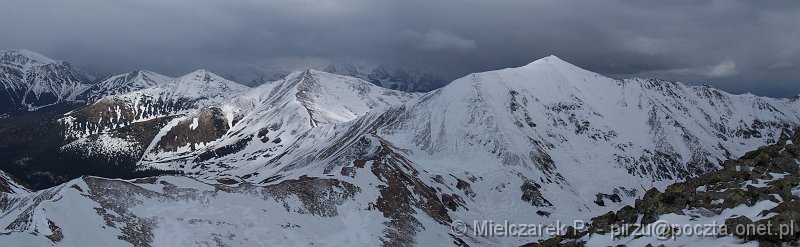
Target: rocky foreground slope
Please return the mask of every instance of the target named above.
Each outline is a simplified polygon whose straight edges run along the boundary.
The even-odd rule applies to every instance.
[[[632,205],[592,218],[590,228],[530,244],[532,246],[643,246],[647,245],[686,246],[752,245],[767,246],[800,245],[800,134],[795,134],[794,138],[748,152],[739,159],[726,161],[722,169],[671,185],[664,190],[650,189]],[[680,229],[686,226],[704,225],[700,233]]]

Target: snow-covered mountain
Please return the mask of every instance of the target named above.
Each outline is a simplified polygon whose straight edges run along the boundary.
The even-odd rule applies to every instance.
[[[402,103],[412,98],[415,94],[385,89],[356,78],[336,75],[312,70],[294,73],[283,80],[270,83],[254,89],[250,89],[205,71],[201,70],[175,79],[143,71],[112,77],[98,84],[95,88],[105,88],[110,95],[67,113],[53,121],[47,120],[40,124],[24,126],[24,144],[32,147],[0,153],[1,157],[10,160],[3,166],[26,171],[14,171],[17,176],[32,180],[36,187],[64,182],[63,178],[83,174],[110,174],[96,172],[99,167],[106,166],[113,176],[130,177],[154,169],[166,169],[216,175],[227,168],[229,162],[239,160],[244,155],[250,159],[265,160],[271,155],[276,155],[309,129],[321,125],[341,123],[365,114],[372,109]],[[61,166],[53,166],[54,159],[77,164],[65,174]],[[9,141],[17,141],[19,137],[9,136]],[[27,163],[25,167],[17,167],[16,163]],[[34,140],[52,140],[41,144]],[[144,88],[123,93],[138,87]]]
[[[302,135],[314,127],[348,122],[374,109],[403,103],[418,95],[383,88],[371,84],[360,79],[312,70],[300,72],[295,72],[281,80],[265,84],[231,100],[200,110],[188,115],[175,124],[171,129],[164,129],[141,161],[140,166],[161,169],[176,169],[192,173],[214,174],[229,169],[240,160],[247,160],[253,162],[267,162],[282,153]]]
[[[100,97],[90,103],[71,106],[72,110],[66,113],[37,112],[34,117],[9,117],[0,123],[3,134],[0,138],[0,166],[35,188],[41,189],[65,182],[81,175],[88,174],[116,177],[133,177],[164,173],[157,171],[137,171],[135,166],[156,134],[174,119],[206,106],[219,103],[245,92],[250,88],[221,78],[203,69],[178,78],[170,78],[150,72],[140,71],[112,77],[93,86],[84,94],[88,98]]]
[[[756,147],[777,141],[779,137],[800,125],[798,102],[788,99],[773,99],[748,95],[732,95],[715,89],[649,79],[614,80],[576,67],[555,57],[547,57],[522,67],[469,75],[420,98],[384,111],[375,111],[347,123],[311,129],[280,154],[267,161],[242,159],[228,161],[222,176],[263,184],[306,176],[329,176],[356,185],[377,204],[389,197],[397,204],[407,206],[402,213],[395,207],[383,209],[388,218],[385,229],[379,235],[386,238],[400,234],[411,237],[391,241],[413,242],[417,234],[444,227],[452,220],[512,219],[524,222],[568,222],[575,219],[588,220],[590,216],[629,204],[651,187],[663,188],[670,183],[719,168],[722,160],[739,156]],[[516,245],[519,239],[475,239],[476,244],[507,240]],[[504,210],[496,210],[500,201]]]
[[[249,90],[247,87],[225,79],[205,70],[199,70],[178,78],[173,79],[150,72],[134,72],[130,74],[113,77],[101,83],[98,87],[108,92],[130,92],[102,97],[93,103],[68,113],[58,121],[64,128],[64,138],[69,142],[61,148],[61,152],[70,152],[83,156],[105,160],[111,163],[135,163],[163,128],[167,131],[173,126],[171,121],[183,117],[195,110],[225,101]]]
[[[225,79],[205,70],[199,70],[177,78],[172,78],[145,71],[138,71],[112,77],[100,83],[93,89],[109,95],[102,97],[88,105],[67,114],[62,120],[67,126],[69,136],[85,136],[124,127],[130,124],[160,118],[184,114],[190,111],[218,103],[245,92],[250,88]]]
[[[3,90],[0,96],[0,114],[5,114],[16,111],[31,111],[64,102],[83,102],[81,95],[91,86],[82,80],[80,75],[72,69],[69,63],[48,58],[40,54],[26,50],[0,50],[0,84]]]
[[[94,101],[106,96],[113,95],[119,95],[128,93],[134,91],[165,84],[174,79],[169,77],[152,72],[143,70],[137,70],[129,73],[113,76],[112,76],[93,85],[89,90],[89,95],[90,101]]]
[[[668,184],[720,168],[723,160],[734,158],[760,146],[778,141],[800,126],[800,101],[730,94],[712,88],[650,79],[615,80],[577,67],[551,55],[521,67],[468,75],[430,93],[415,95],[375,87],[366,81],[315,71],[298,72],[248,92],[184,112],[155,127],[128,129],[120,134],[145,129],[152,131],[138,166],[183,171],[192,178],[166,177],[120,181],[86,176],[48,190],[18,195],[1,194],[6,204],[0,222],[9,233],[0,235],[0,240],[11,242],[78,244],[86,237],[107,245],[201,245],[214,242],[229,245],[379,245],[402,246],[433,243],[502,246],[534,242],[531,238],[464,236],[452,235],[450,223],[461,221],[473,228],[472,222],[487,220],[543,224],[584,220],[632,203],[651,188],[664,189]],[[126,126],[140,118],[137,109],[129,118],[115,107],[101,106],[104,116],[77,124],[72,133],[104,136],[108,130],[88,124],[95,122]],[[125,148],[126,142],[98,139],[87,143]],[[151,113],[150,107],[132,107]],[[77,228],[76,222],[90,222]]]

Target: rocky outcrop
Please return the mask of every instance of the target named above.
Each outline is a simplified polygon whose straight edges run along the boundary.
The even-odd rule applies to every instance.
[[[154,151],[163,151],[176,152],[180,148],[187,148],[192,151],[205,146],[207,144],[217,140],[225,134],[230,128],[228,120],[220,108],[213,107],[201,109],[193,114],[189,115],[166,132],[166,134],[157,141]],[[236,119],[232,121],[235,124],[240,119]]]

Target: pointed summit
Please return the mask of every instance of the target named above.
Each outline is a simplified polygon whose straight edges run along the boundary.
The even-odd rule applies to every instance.
[[[250,88],[243,85],[226,79],[205,69],[200,69],[180,77],[176,80],[176,84],[174,90],[182,90],[192,95],[215,95],[221,98],[228,98],[231,94],[235,95],[245,91]]]
[[[567,62],[560,58],[555,55],[550,55],[548,56],[547,56],[537,60],[537,61],[541,60],[550,61],[554,61],[567,63]]]
[[[200,69],[182,76],[178,78],[178,81],[195,83],[198,82],[202,82],[220,84],[228,86],[226,87],[243,88],[250,88],[246,86],[227,79],[208,70],[204,69]]]
[[[586,70],[570,63],[554,55],[550,55],[545,57],[538,59],[522,67],[522,68],[531,67],[548,66],[552,68],[567,69],[576,69],[586,71]]]
[[[566,85],[571,85],[576,88],[580,88],[584,89],[589,88],[583,84],[597,84],[601,81],[604,83],[615,84],[615,80],[584,69],[567,62],[556,56],[551,55],[536,60],[523,66],[483,72],[475,73],[469,75],[455,80],[441,89],[443,90],[456,92],[452,97],[456,97],[465,91],[472,90],[476,85],[480,85],[488,90],[495,90],[498,88],[497,83],[502,83],[514,90],[537,90],[541,92],[555,93],[551,90],[573,90]],[[498,81],[498,78],[505,78]]]
[[[540,59],[538,60],[542,60],[553,63],[564,63],[572,65],[568,62],[567,62],[559,57],[555,55],[550,55]]]

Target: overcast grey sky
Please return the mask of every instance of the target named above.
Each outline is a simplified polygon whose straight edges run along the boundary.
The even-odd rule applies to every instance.
[[[175,76],[201,68],[218,69],[241,66],[292,67],[300,68],[333,60],[352,60],[378,64],[412,65],[440,73],[453,78],[473,72],[520,66],[544,56],[552,54],[586,69],[617,78],[640,76],[683,81],[695,84],[709,84],[735,93],[750,92],[760,95],[788,97],[800,93],[800,1],[680,0],[676,1],[622,0],[607,1],[529,0],[400,0],[394,1],[334,0],[26,0],[0,0],[0,49],[25,48],[81,66],[117,73],[141,68]]]

